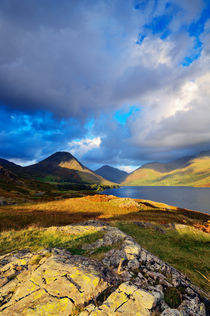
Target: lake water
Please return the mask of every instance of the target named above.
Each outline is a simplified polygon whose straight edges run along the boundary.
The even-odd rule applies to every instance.
[[[102,194],[114,195],[120,197],[125,197],[141,199],[150,200],[158,202],[162,202],[171,205],[183,208],[204,212],[210,214],[210,188],[181,187],[163,186],[127,186],[114,189],[108,189],[102,192]]]

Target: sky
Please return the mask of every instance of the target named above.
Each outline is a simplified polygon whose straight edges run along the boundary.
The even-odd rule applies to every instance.
[[[188,155],[195,155],[204,150],[210,150],[210,0],[125,0],[61,0],[0,0],[0,157],[25,165],[37,162],[57,151],[68,151],[88,167],[94,169],[106,164],[130,171],[147,162],[156,161],[164,162]]]

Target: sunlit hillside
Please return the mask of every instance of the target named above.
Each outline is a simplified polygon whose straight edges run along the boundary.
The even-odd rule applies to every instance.
[[[199,157],[189,161],[189,162],[186,166],[170,171],[161,172],[157,170],[150,168],[144,167],[144,166],[136,170],[128,176],[122,184],[125,185],[131,185],[136,186],[140,185],[169,186],[183,186],[206,187],[210,187],[210,157]]]

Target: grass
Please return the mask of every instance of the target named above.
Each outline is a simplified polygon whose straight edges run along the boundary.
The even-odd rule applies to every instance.
[[[117,223],[117,225],[121,230],[135,238],[140,245],[160,258],[184,273],[196,284],[207,291],[210,290],[208,281],[210,278],[209,274],[210,268],[210,235],[191,227],[173,230],[171,229],[167,229],[165,234],[156,231],[150,228],[142,228],[134,224],[128,223]]]
[[[164,292],[164,297],[165,301],[169,306],[169,307],[173,308],[177,308],[181,303],[181,294],[179,290],[177,288],[173,287],[168,287]]]
[[[75,235],[67,233],[61,232],[55,230],[51,231],[35,227],[30,227],[30,228],[17,231],[12,230],[10,231],[5,231],[0,233],[0,255],[21,249],[29,249],[32,251],[36,251],[45,248],[51,248],[55,247],[60,248],[64,248],[68,250],[73,254],[84,254],[85,252],[81,247],[82,245],[92,243],[103,236],[103,232],[95,232],[87,234]]]
[[[167,186],[189,186],[206,187],[210,187],[210,157],[202,157],[191,160],[190,164],[185,167],[176,169],[168,172],[161,172],[154,170],[146,168],[142,168],[137,170],[133,173],[129,175],[123,183],[125,185],[133,185],[133,186],[137,185]]]
[[[67,235],[55,231],[50,233],[43,227],[58,226],[62,226],[74,223],[83,222],[90,219],[97,219],[109,221],[116,224],[121,229],[136,239],[139,244],[187,275],[194,283],[207,290],[207,279],[209,279],[208,272],[210,267],[208,260],[210,251],[209,246],[210,239],[208,234],[192,227],[175,230],[167,229],[165,235],[150,228],[142,228],[132,223],[139,221],[151,222],[156,224],[179,223],[193,226],[199,224],[201,228],[208,224],[209,215],[198,212],[194,212],[173,207],[166,207],[166,205],[149,201],[138,200],[132,201],[104,195],[97,195],[78,198],[74,198],[56,201],[35,203],[31,203],[20,205],[0,206],[0,254],[20,249],[27,248],[34,250],[51,247],[59,247],[68,249],[73,254],[81,254],[88,255],[88,252],[84,252],[81,248],[81,244],[90,243],[101,237],[99,233],[79,236],[71,235]],[[92,257],[99,260],[103,257],[105,253],[111,249],[110,247],[102,247],[92,254]]]
[[[180,223],[192,225],[195,224],[203,224],[207,223],[209,216],[203,213],[189,211],[173,207],[167,209],[164,208],[164,204],[139,200],[133,201],[134,203],[128,203],[128,200],[102,195],[96,195],[94,196],[90,196],[78,198],[74,198],[47,202],[30,203],[22,205],[13,205],[0,207],[0,231],[14,229],[22,229],[32,225],[35,225],[40,227],[61,226],[91,219],[99,219],[113,221],[151,221],[159,223]]]
[[[113,249],[120,249],[121,245],[122,247],[122,242],[120,242],[110,245],[106,246],[102,246],[94,250],[95,251],[91,253],[91,257],[92,259],[101,260],[105,257],[105,254],[109,251]]]

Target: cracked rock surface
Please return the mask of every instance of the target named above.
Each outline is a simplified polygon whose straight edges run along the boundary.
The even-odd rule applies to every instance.
[[[56,229],[77,233],[102,230],[104,234],[102,238],[92,244],[83,246],[88,252],[88,256],[73,255],[66,250],[54,248],[33,252],[23,250],[5,255],[0,257],[0,315],[75,315],[85,316],[104,315],[139,315],[143,316],[156,315],[203,316],[207,315],[205,305],[202,301],[197,289],[183,274],[144,249],[129,236],[118,229],[99,222],[89,222],[84,224],[61,227]],[[114,246],[111,250],[107,251],[100,260],[91,259],[91,253],[102,246]],[[178,296],[177,307],[169,306],[166,301],[166,293],[173,291]]]

